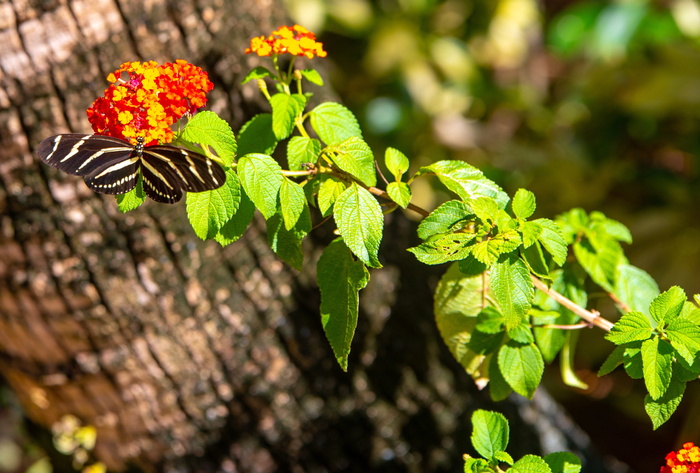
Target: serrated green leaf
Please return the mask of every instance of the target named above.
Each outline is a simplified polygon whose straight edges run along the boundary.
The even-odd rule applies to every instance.
[[[469,204],[472,211],[482,222],[494,222],[497,218],[499,211],[498,203],[494,199],[486,197],[478,197],[471,200]]]
[[[420,262],[429,265],[441,264],[452,261],[457,261],[466,258],[470,253],[472,248],[471,244],[475,237],[475,234],[465,233],[455,233],[444,235],[407,250],[413,253]]]
[[[517,218],[525,220],[533,214],[536,208],[536,203],[534,193],[522,188],[517,190],[511,203],[512,209],[514,214]]]
[[[534,343],[524,345],[513,341],[510,341],[500,348],[498,355],[498,365],[506,381],[515,392],[527,398],[531,399],[541,380],[544,368],[544,362],[540,352],[537,348]]]
[[[306,104],[306,97],[301,94],[295,94],[277,93],[270,98],[270,102],[272,109],[272,130],[277,140],[280,141],[286,138],[292,133],[296,119],[302,114]]]
[[[643,370],[643,364],[641,350],[641,342],[637,341],[627,345],[625,348],[623,356],[623,366],[627,374],[633,379],[641,379],[644,377]]]
[[[642,356],[644,378],[647,389],[653,400],[659,399],[664,394],[667,389],[671,379],[673,358],[673,350],[671,346],[668,342],[661,340],[657,337],[653,337],[650,339],[643,341],[641,350]]]
[[[362,262],[355,261],[351,252],[341,239],[337,239],[324,250],[317,264],[317,280],[321,295],[321,320],[326,336],[330,343],[337,360],[343,370],[347,371],[349,351],[357,324],[357,318],[359,303],[358,292],[365,287],[369,280],[369,273]]]
[[[508,470],[512,473],[552,473],[548,464],[540,457],[533,455],[525,455],[513,464],[513,466]]]
[[[514,461],[511,455],[504,451],[499,451],[494,453],[494,460],[505,463],[509,465],[513,465]]]
[[[215,241],[224,246],[232,243],[236,241],[244,234],[254,215],[255,207],[249,197],[241,190],[241,195],[239,204],[235,213],[231,218],[219,231],[214,237]]]
[[[384,220],[380,205],[370,192],[354,183],[339,196],[334,205],[333,214],[339,232],[345,243],[360,260],[371,267],[378,268],[382,266],[378,259],[378,251],[382,236]]]
[[[282,179],[281,168],[275,160],[267,155],[254,153],[243,156],[239,161],[237,169],[239,177],[244,189],[257,208],[263,215],[267,219],[276,213],[277,209],[277,201]]]
[[[529,271],[524,262],[515,255],[511,254],[500,259],[491,269],[491,286],[495,297],[506,320],[506,327],[511,328],[521,323],[524,319],[531,306],[534,295],[534,288]]]
[[[613,343],[619,345],[635,341],[641,341],[650,338],[653,330],[647,317],[642,312],[632,311],[624,315],[615,323],[610,332],[604,337]]]
[[[406,183],[402,182],[390,182],[387,186],[386,191],[390,198],[398,205],[403,208],[406,208],[410,202],[412,194],[411,193],[411,189]]]
[[[523,247],[528,248],[538,241],[542,233],[543,229],[539,223],[535,222],[519,222],[518,230],[521,234],[523,241]]]
[[[531,222],[539,225],[542,229],[541,233],[539,237],[539,241],[542,245],[552,256],[555,262],[560,266],[565,263],[568,252],[568,248],[567,243],[561,232],[560,228],[554,221],[547,219],[537,219]]]
[[[279,213],[275,214],[267,220],[267,234],[268,242],[272,250],[284,261],[294,268],[298,270],[302,269],[304,254],[302,250],[302,240],[310,230],[311,226],[311,221],[308,207],[303,207],[300,216],[293,228],[289,229],[285,227],[283,219]]]
[[[479,197],[487,197],[495,200],[500,208],[505,208],[509,200],[508,196],[499,186],[489,179],[485,177],[481,171],[474,167],[462,161],[456,161],[447,160],[435,162],[429,166],[421,168],[417,176],[428,174],[435,174],[443,184],[450,190],[455,193],[463,200],[468,202]]]
[[[569,452],[555,452],[549,454],[544,457],[545,462],[549,465],[552,473],[580,473],[582,466],[581,460],[575,455]]]
[[[699,295],[695,294],[693,297],[695,303],[687,302],[684,306],[679,317],[689,321],[696,325],[700,325],[700,309],[697,305]]]
[[[239,131],[238,142],[238,155],[241,156],[252,153],[258,153],[267,155],[271,155],[274,151],[278,143],[278,141],[272,129],[272,115],[268,113],[256,115],[243,125]]]
[[[326,217],[331,214],[334,205],[338,197],[348,188],[348,184],[346,182],[331,176],[323,177],[322,175],[317,198],[319,210],[321,211],[322,216]]]
[[[488,460],[493,460],[496,452],[505,451],[509,441],[509,427],[508,422],[502,414],[495,412],[479,409],[473,413],[471,418],[473,429],[472,427],[471,441],[473,446],[478,453]]]
[[[480,277],[468,277],[461,273],[456,265],[451,265],[447,272],[441,278],[435,291],[434,300],[434,311],[436,324],[443,340],[454,357],[463,367],[467,373],[476,378],[480,377],[480,368],[484,357],[469,348],[469,344],[474,327],[477,321],[477,316],[482,309],[482,300],[484,292],[484,279]]]
[[[227,167],[231,167],[238,148],[235,136],[229,124],[215,113],[210,111],[200,111],[189,120],[178,137],[186,142],[198,144],[204,148],[209,147],[213,148],[221,162]]]
[[[549,268],[540,244],[536,243],[528,247],[523,246],[520,251],[521,255],[527,264],[530,270],[537,276],[544,279],[549,279]]]
[[[504,232],[500,233],[489,239],[484,240],[474,245],[472,249],[472,253],[476,259],[489,266],[493,265],[502,255],[512,252],[518,248],[523,243],[518,232],[514,230]]]
[[[672,321],[680,314],[687,299],[685,292],[679,286],[673,286],[653,299],[649,307],[650,314],[658,324],[663,325]]]
[[[470,209],[464,202],[456,200],[452,200],[442,204],[434,210],[425,218],[420,222],[417,232],[419,239],[426,240],[435,235],[454,232],[463,228],[467,222],[468,217],[472,215]]]
[[[522,323],[508,330],[507,331],[508,336],[513,340],[520,343],[527,344],[534,342],[534,336],[529,324]]]
[[[461,259],[458,263],[459,268],[462,273],[468,276],[473,276],[480,275],[488,270],[488,266],[479,261],[470,254],[465,258]]]
[[[293,171],[303,170],[302,164],[309,163],[315,164],[318,160],[319,155],[321,151],[321,144],[317,139],[301,136],[294,136],[288,141],[287,154],[287,158],[289,169]]]
[[[349,109],[337,103],[331,102],[325,102],[314,108],[309,114],[311,125],[314,130],[325,144],[330,145],[336,144],[344,141],[351,137],[362,137],[362,133],[356,118]]]
[[[673,380],[664,394],[661,398],[654,400],[650,395],[646,395],[644,401],[645,410],[652,422],[654,431],[666,422],[676,410],[682,400],[686,387],[686,383]]]
[[[204,240],[214,238],[228,221],[236,214],[241,198],[241,187],[235,171],[229,169],[226,173],[226,181],[223,186],[209,191],[193,193],[187,193],[186,202],[187,215],[190,223],[197,236]]]
[[[466,458],[464,466],[464,473],[491,473],[494,471],[489,467],[489,463],[485,460],[481,458]]]
[[[283,176],[279,194],[280,202],[280,208],[286,230],[291,230],[296,224],[305,207],[308,211],[308,205],[305,196],[303,188],[298,184]]]
[[[136,185],[132,190],[127,192],[124,194],[116,195],[116,201],[120,212],[124,213],[136,209],[146,201],[146,195],[143,189],[142,176],[139,174]]]
[[[623,346],[616,346],[611,353],[607,358],[601,367],[598,372],[598,377],[608,374],[614,370],[618,366],[624,362],[624,356],[626,348]]]
[[[391,147],[386,149],[385,154],[385,164],[388,170],[393,174],[395,181],[400,182],[402,175],[409,169],[409,159],[400,151]]]
[[[628,228],[622,223],[606,217],[603,213],[596,211],[590,213],[591,227],[597,230],[603,230],[607,236],[616,240],[628,243],[632,243],[632,237]]]
[[[251,80],[263,79],[267,77],[275,77],[273,73],[266,68],[261,66],[257,66],[249,72],[241,83],[241,84],[245,84]]]
[[[310,82],[314,84],[319,86],[323,86],[324,82],[320,74],[316,70],[312,69],[305,69],[300,71],[303,77]]]
[[[618,265],[614,291],[618,299],[627,306],[630,310],[635,311],[646,312],[649,308],[651,301],[659,294],[659,290],[658,286],[651,276],[641,269],[631,265],[626,264]]]
[[[367,144],[360,137],[351,137],[346,140],[329,146],[326,153],[339,168],[351,175],[367,186],[376,186],[376,172],[374,162],[374,157],[371,150]]]
[[[507,398],[513,391],[513,390],[506,380],[498,363],[498,353],[488,354],[484,363],[488,364],[489,393],[493,402],[498,402]]]
[[[665,333],[670,342],[673,347],[688,364],[692,365],[697,357],[700,350],[700,326],[697,325],[685,319],[677,318],[666,327]]]

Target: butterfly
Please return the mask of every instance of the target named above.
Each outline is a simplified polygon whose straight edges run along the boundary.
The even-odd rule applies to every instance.
[[[83,177],[88,187],[96,192],[106,194],[123,194],[135,188],[139,174],[142,176],[143,188],[147,196],[157,202],[173,204],[181,199],[184,191],[199,192],[216,189],[224,184],[226,178],[224,169],[205,155],[181,148],[164,145],[144,146],[142,137],[135,146],[124,140],[108,136],[91,134],[58,134],[43,140],[39,145],[36,152],[37,156],[47,164],[69,174]]]

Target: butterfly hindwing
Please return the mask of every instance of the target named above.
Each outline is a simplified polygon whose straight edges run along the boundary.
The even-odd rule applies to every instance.
[[[140,143],[135,146],[121,139],[100,135],[76,134],[63,134],[53,136],[42,141],[37,148],[37,154],[44,162],[69,174],[83,176],[88,187],[97,192],[107,194],[121,194],[129,191],[135,187],[140,172],[143,178],[143,187],[147,196],[157,202],[174,203],[181,199],[184,191],[199,192],[215,189],[224,184],[226,175],[222,167],[203,154],[175,147],[158,145],[145,147]]]

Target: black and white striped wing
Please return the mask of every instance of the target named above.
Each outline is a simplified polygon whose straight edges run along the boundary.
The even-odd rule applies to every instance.
[[[135,147],[126,141],[101,135],[79,134],[63,134],[50,137],[42,141],[37,148],[37,155],[47,164],[69,174],[83,176],[86,183],[93,191],[106,194],[123,194],[134,188],[137,181],[140,159]]]
[[[216,189],[224,184],[226,177],[223,168],[206,156],[202,154],[180,148],[168,146],[150,146],[144,148],[141,163],[141,171],[143,178],[143,186],[147,196],[158,202],[173,203],[180,200],[184,191],[193,192],[199,192]]]

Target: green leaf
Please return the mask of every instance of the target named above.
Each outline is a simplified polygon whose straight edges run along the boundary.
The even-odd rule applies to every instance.
[[[676,410],[682,400],[686,387],[686,383],[674,379],[670,384],[663,396],[655,400],[649,395],[645,395],[644,404],[645,410],[652,421],[654,431],[666,422]]]
[[[186,124],[178,138],[188,142],[198,144],[205,148],[209,147],[213,148],[219,158],[226,167],[230,167],[237,152],[237,143],[233,132],[229,124],[215,113],[210,111],[200,111],[193,116]]]
[[[623,346],[616,346],[611,353],[607,358],[601,367],[598,372],[598,376],[600,377],[610,373],[618,366],[624,362],[624,356],[626,348]]]
[[[692,322],[681,318],[675,318],[668,326],[665,331],[667,337],[673,347],[684,360],[691,366],[697,358],[700,347],[700,327]]]
[[[653,299],[649,307],[650,314],[659,325],[663,325],[670,322],[678,317],[687,299],[685,292],[679,286],[673,286]]]
[[[267,220],[277,211],[277,201],[282,179],[281,168],[277,162],[268,155],[258,154],[249,154],[240,158],[237,169],[239,177],[244,189],[257,208]]]
[[[545,462],[547,463],[553,473],[580,473],[582,466],[581,460],[575,455],[569,452],[555,452],[549,454],[544,457]]]
[[[345,243],[360,260],[371,267],[378,268],[382,266],[378,259],[378,251],[382,236],[384,218],[379,204],[370,192],[354,183],[337,198],[334,206],[333,215],[340,234]]]
[[[304,254],[302,250],[302,240],[310,230],[311,226],[311,222],[308,207],[304,207],[302,212],[294,227],[290,229],[285,228],[283,219],[278,212],[267,220],[267,236],[269,245],[277,255],[295,269],[300,270],[302,269]]]
[[[493,469],[489,467],[489,463],[485,459],[479,458],[465,458],[464,473],[493,473]],[[36,473],[34,472],[28,472],[26,473]]]
[[[648,319],[643,313],[635,311],[631,311],[621,317],[614,325],[609,333],[604,337],[608,340],[615,344],[619,345],[635,341],[642,341],[650,338],[653,330]]]
[[[498,204],[494,199],[485,197],[476,197],[469,202],[472,212],[483,222],[495,222],[498,216],[499,210]]]
[[[301,94],[295,94],[277,93],[270,98],[270,102],[272,109],[272,130],[277,140],[282,140],[288,137],[292,133],[296,119],[302,114],[306,104],[306,97]]]
[[[401,181],[401,177],[409,169],[409,160],[402,152],[396,149],[390,147],[385,150],[385,164],[387,168],[393,175],[397,182]]]
[[[359,303],[358,291],[365,287],[369,280],[369,274],[363,263],[354,260],[353,255],[341,239],[337,239],[324,250],[317,264],[317,280],[321,295],[321,319],[324,330],[339,364],[343,370],[347,371],[349,351],[356,327]]]
[[[464,202],[457,200],[452,200],[442,204],[434,210],[425,218],[420,222],[417,232],[419,238],[426,240],[435,235],[454,232],[463,228],[468,222],[468,217],[472,216],[469,208]]]
[[[318,160],[319,155],[321,151],[321,143],[317,140],[312,138],[300,136],[294,136],[288,141],[287,154],[287,159],[290,171],[298,171],[303,169],[303,164],[308,163],[315,164]]]
[[[303,188],[298,184],[283,176],[279,194],[280,202],[280,207],[286,230],[291,230],[296,224],[304,209],[308,209],[308,205],[305,196]]]
[[[637,341],[626,346],[623,355],[623,365],[626,372],[632,379],[641,379],[644,377],[643,370],[643,364],[641,350],[641,342]]]
[[[531,327],[527,323],[522,323],[506,331],[509,337],[517,342],[527,344],[534,342],[534,336]]]
[[[509,427],[508,422],[502,414],[495,412],[479,409],[473,413],[471,419],[473,427],[471,437],[471,442],[477,452],[482,456],[488,460],[493,460],[495,453],[505,451],[509,441]]]
[[[614,293],[622,303],[626,304],[629,310],[645,312],[648,310],[652,300],[659,294],[659,290],[658,286],[651,276],[641,269],[631,265],[623,264],[618,266],[617,278],[615,283]]]
[[[310,119],[311,125],[322,141],[328,145],[336,144],[344,141],[352,137],[362,137],[362,133],[356,118],[349,109],[337,103],[331,102],[325,102],[314,108],[310,113]]]
[[[271,77],[273,78],[276,76],[266,68],[261,66],[257,66],[249,72],[241,83],[241,84],[245,84],[251,80],[263,79],[267,77]]]
[[[332,176],[323,175],[321,178],[321,183],[319,187],[317,200],[318,202],[319,209],[324,217],[329,216],[337,199],[349,186],[346,182]]]
[[[544,362],[540,352],[537,348],[534,343],[524,345],[513,341],[510,341],[500,348],[498,355],[498,365],[505,379],[515,392],[527,398],[531,399],[541,380],[544,368]]]
[[[142,176],[139,174],[136,185],[132,190],[127,192],[124,194],[116,195],[116,199],[119,211],[123,213],[136,209],[145,202],[146,198],[145,192],[143,190]]]
[[[652,398],[656,400],[662,396],[667,389],[671,379],[673,358],[674,351],[668,342],[661,340],[656,336],[643,342],[641,350],[642,356],[644,378],[647,389]]]
[[[543,230],[542,226],[536,222],[528,222],[524,221],[519,223],[518,229],[522,236],[523,242],[523,247],[528,248],[537,242],[538,242]]]
[[[527,247],[521,248],[520,252],[523,259],[524,259],[532,273],[541,278],[546,279],[550,278],[550,272],[541,245],[538,243]]]
[[[254,215],[255,206],[245,192],[241,188],[241,193],[240,202],[236,211],[229,221],[222,227],[214,238],[217,242],[223,246],[230,244],[238,240],[244,234]],[[235,180],[238,181],[237,175]],[[229,178],[226,182],[229,183]]]
[[[559,227],[554,221],[547,219],[537,219],[529,223],[537,223],[542,229],[541,233],[539,237],[539,241],[542,245],[552,256],[555,262],[560,266],[565,263],[568,252],[568,247],[566,242]]]
[[[534,193],[522,188],[516,191],[511,204],[514,215],[518,218],[524,220],[530,217],[534,212],[536,208],[536,203]]]
[[[503,256],[491,269],[491,286],[495,297],[506,320],[506,327],[511,328],[521,323],[530,309],[534,295],[534,288],[529,271],[525,263],[515,255]]]
[[[417,247],[409,248],[408,251],[414,254],[419,261],[428,265],[435,265],[447,262],[460,260],[466,258],[470,253],[473,246],[470,246],[475,237],[475,234],[463,233],[454,233],[452,234],[444,235],[421,244]]]
[[[272,129],[272,115],[268,113],[256,115],[243,125],[239,131],[238,142],[238,155],[243,156],[252,153],[258,153],[267,155],[271,155],[274,151],[277,145],[278,141]]]
[[[376,172],[374,162],[374,157],[370,148],[360,137],[351,137],[344,141],[331,145],[326,149],[326,153],[339,168],[356,178],[367,186],[376,186]]]
[[[214,238],[236,212],[240,203],[241,193],[240,183],[234,170],[227,170],[226,175],[226,181],[223,186],[213,190],[195,193],[189,192],[186,198],[186,208],[189,221],[197,236],[204,240]]]
[[[443,184],[450,190],[455,193],[463,200],[468,202],[479,197],[487,197],[495,200],[500,208],[505,208],[509,200],[508,196],[497,184],[485,177],[481,171],[474,167],[462,161],[456,161],[446,160],[436,162],[427,167],[422,167],[416,177],[421,175],[432,174],[436,175]]]
[[[452,265],[439,281],[434,296],[434,310],[436,325],[444,342],[457,361],[461,364],[468,374],[478,376],[478,372],[484,357],[469,348],[469,343],[477,320],[477,316],[482,309],[482,299],[484,292],[484,277],[468,277],[461,273],[456,265]]]
[[[514,461],[511,455],[504,451],[498,451],[494,453],[494,460],[505,463],[509,465],[513,465]]]
[[[472,252],[475,258],[489,266],[493,265],[503,255],[512,252],[522,245],[522,241],[519,233],[514,230],[498,233],[493,237],[482,241],[474,245]]]
[[[488,366],[489,388],[489,393],[492,400],[498,402],[507,398],[513,391],[513,390],[506,380],[499,365],[497,353],[487,355],[485,362]]]
[[[551,469],[543,458],[533,455],[525,455],[516,462],[513,465],[508,471],[512,473],[551,473]]]
[[[403,208],[406,208],[410,202],[411,198],[411,189],[406,183],[402,182],[390,182],[387,186],[386,190],[390,198],[398,205]]]
[[[312,69],[305,69],[300,71],[302,75],[305,79],[314,84],[319,86],[323,86],[324,82],[320,74],[316,70]]]

